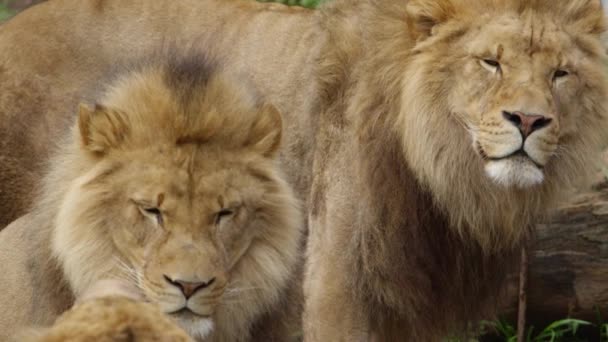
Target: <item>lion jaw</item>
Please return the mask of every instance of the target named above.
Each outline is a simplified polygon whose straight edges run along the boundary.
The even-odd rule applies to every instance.
[[[516,155],[505,159],[493,160],[487,161],[484,168],[487,176],[491,178],[496,183],[507,187],[514,186],[520,188],[528,188],[542,183],[544,179],[543,171],[528,158],[524,156]]]

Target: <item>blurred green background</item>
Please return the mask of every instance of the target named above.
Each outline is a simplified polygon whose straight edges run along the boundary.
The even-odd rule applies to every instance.
[[[1,21],[5,20],[11,16],[14,12],[8,5],[9,5],[7,0],[2,0],[0,3],[0,21]]]

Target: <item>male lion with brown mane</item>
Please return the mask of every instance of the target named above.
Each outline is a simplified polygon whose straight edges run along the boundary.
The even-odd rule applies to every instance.
[[[166,37],[212,50],[228,68],[245,76],[283,113],[285,128],[281,159],[288,178],[308,208],[308,237],[305,291],[304,335],[306,341],[380,340],[436,341],[493,311],[504,278],[521,244],[529,237],[531,225],[591,172],[608,131],[604,50],[599,41],[605,22],[599,0],[333,0],[316,12],[239,0],[128,1],[108,0],[57,0],[32,8],[0,28],[0,66],[4,67],[1,131],[15,136],[1,152],[12,164],[2,190],[19,183],[19,193],[5,197],[13,203],[26,203],[38,172],[36,157],[44,159],[46,143],[62,128],[58,108],[74,105],[73,94],[84,91],[98,74],[129,51],[135,56],[146,53]],[[27,89],[25,97],[15,95],[10,85]],[[16,209],[2,215],[15,215]]]
[[[81,106],[76,124],[50,164],[49,175],[44,178],[44,190],[31,213],[10,225],[0,233],[0,304],[0,340],[4,341],[23,327],[52,323],[56,317],[106,279],[119,279],[135,288],[140,297],[157,305],[194,338],[216,341],[250,341],[252,328],[269,314],[280,309],[299,259],[301,221],[297,201],[278,168],[275,158],[281,139],[281,116],[273,107],[262,102],[246,87],[227,76],[213,72],[204,59],[197,55],[192,58],[171,60],[165,67],[151,64],[118,79],[95,107]]]

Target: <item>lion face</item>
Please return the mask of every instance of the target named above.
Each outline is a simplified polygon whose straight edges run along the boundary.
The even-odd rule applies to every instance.
[[[104,187],[116,190],[107,210],[116,214],[106,218],[108,227],[115,227],[108,232],[123,263],[128,265],[127,274],[131,276],[148,300],[158,304],[164,312],[171,314],[182,321],[205,325],[204,320],[212,318],[230,283],[230,275],[235,266],[249,249],[253,241],[271,233],[265,220],[266,212],[265,201],[272,196],[273,188],[277,186],[263,169],[270,167],[262,160],[256,160],[255,156],[227,151],[198,151],[193,147],[185,146],[167,155],[170,149],[160,146],[145,153],[127,153],[116,158],[123,161],[128,160],[127,164],[106,177]],[[269,178],[265,183],[259,177]],[[238,292],[238,285],[232,288]]]
[[[544,179],[543,169],[553,158],[563,138],[576,131],[578,113],[570,109],[582,106],[571,103],[579,101],[575,95],[583,89],[585,73],[589,68],[588,63],[570,37],[553,22],[531,23],[519,17],[505,15],[489,22],[481,24],[479,29],[484,33],[467,36],[462,64],[459,69],[462,74],[458,76],[464,82],[451,95],[454,110],[470,131],[474,149],[484,160],[486,174],[497,183],[510,186],[526,187],[541,183]],[[522,34],[523,28],[534,26],[538,33]],[[560,103],[560,99],[566,99],[571,104],[569,108]]]
[[[471,151],[480,156],[486,176],[496,184],[508,187],[526,188],[542,184],[548,174],[559,168],[577,135],[586,134],[594,135],[595,126],[603,124],[605,88],[602,59],[603,53],[597,34],[602,22],[599,2],[587,1],[556,5],[548,1],[523,2],[511,1],[467,3],[456,0],[440,1],[432,9],[429,1],[412,1],[410,9],[430,21],[429,17],[437,20],[425,39],[417,45],[418,58],[432,54],[438,59],[431,61],[436,68],[428,78],[442,78],[442,95],[444,109],[468,132]],[[436,89],[437,85],[430,84],[426,89]]]
[[[297,259],[300,218],[295,197],[281,177],[274,160],[281,136],[281,115],[270,106],[258,106],[238,87],[228,86],[219,79],[201,79],[202,85],[189,81],[184,88],[180,78],[196,74],[189,65],[186,75],[163,75],[153,70],[122,80],[110,93],[104,104],[92,109],[82,106],[70,163],[62,166],[73,169],[75,178],[61,201],[53,245],[77,298],[93,285],[103,279],[114,278],[125,280],[139,289],[143,298],[158,305],[162,311],[173,316],[193,337],[205,337],[214,329],[231,339],[241,338],[251,326],[251,321],[275,303]],[[167,69],[172,72],[180,72],[179,66]]]

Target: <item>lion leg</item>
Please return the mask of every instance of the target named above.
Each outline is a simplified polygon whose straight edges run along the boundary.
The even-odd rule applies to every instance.
[[[372,334],[373,338],[371,339],[373,342],[396,341],[414,341],[435,342],[439,342],[443,341],[443,336],[434,335],[434,332],[430,331],[426,331],[424,336],[415,335],[417,330],[411,320],[401,319],[396,316],[391,317],[390,315],[384,314],[375,321],[372,325]]]
[[[304,341],[309,342],[338,341],[371,341],[369,316],[362,302],[353,293],[349,287],[348,275],[341,266],[336,255],[327,255],[336,253],[340,248],[318,248],[315,253],[310,254],[307,266],[307,272],[304,283],[304,288],[306,300],[303,320],[304,336]]]
[[[370,315],[370,308],[353,294],[344,282],[336,281],[341,271],[326,272],[321,277],[318,273],[313,277],[309,277],[305,283],[305,289],[307,298],[304,316],[304,342],[338,341],[373,342],[398,341],[413,341],[438,342],[443,339],[427,336],[423,339],[419,339],[412,335],[413,331],[410,321],[395,319],[391,319],[380,312],[378,317]]]

